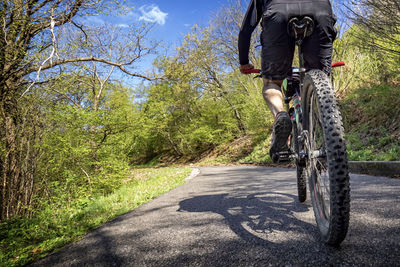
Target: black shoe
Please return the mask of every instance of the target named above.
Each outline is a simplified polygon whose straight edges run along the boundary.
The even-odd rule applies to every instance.
[[[277,153],[284,151],[288,151],[288,138],[291,132],[292,128],[292,123],[290,118],[287,112],[280,112],[276,115],[275,119],[272,139],[270,151],[270,156],[274,163],[277,163],[279,160],[279,154]]]

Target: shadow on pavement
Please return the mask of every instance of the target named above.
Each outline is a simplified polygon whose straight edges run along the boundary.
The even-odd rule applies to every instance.
[[[227,194],[208,195],[198,196],[180,201],[178,211],[195,212],[213,212],[222,215],[230,228],[237,236],[249,242],[264,245],[275,245],[280,246],[281,242],[285,240],[285,235],[296,233],[304,234],[302,233],[316,232],[315,226],[296,218],[295,213],[304,212],[308,212],[309,208],[303,204],[299,203],[296,196],[290,194],[269,192],[265,193],[258,193],[250,194],[246,197],[231,197]]]

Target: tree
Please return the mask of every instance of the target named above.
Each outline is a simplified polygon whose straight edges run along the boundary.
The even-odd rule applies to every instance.
[[[229,92],[233,87],[226,86],[223,81],[225,76],[223,71],[226,67],[225,62],[221,60],[220,55],[214,48],[219,44],[216,40],[212,38],[210,28],[202,29],[194,28],[192,33],[186,36],[183,45],[178,50],[178,54],[176,60],[179,62],[185,62],[186,66],[191,67],[191,71],[196,73],[194,79],[198,80],[200,84],[203,84],[202,89],[216,97],[220,98],[228,104],[237,122],[237,127],[240,132],[245,133],[246,130],[243,123],[239,109],[231,98],[233,92]]]
[[[210,26],[210,31],[213,39],[216,43],[214,48],[219,56],[221,60],[223,60],[225,64],[234,70],[238,69],[239,60],[238,55],[238,37],[247,6],[243,6],[243,2],[239,0],[232,1],[217,12],[211,21]],[[261,27],[257,27],[252,36],[253,37],[250,44],[249,58],[251,63],[258,67],[260,62],[259,49],[256,48],[261,46],[260,45],[259,39]]]
[[[379,74],[376,82],[381,82],[390,83],[398,80],[400,71],[400,6],[396,0],[363,0],[359,1],[348,1],[343,4],[343,10],[347,18],[353,23],[346,32],[345,34],[351,34],[355,40],[350,44],[357,49],[362,49],[364,53],[368,54],[376,64],[378,69],[374,70]]]
[[[47,102],[40,106],[45,112],[46,127],[41,145],[40,158],[38,170],[40,179],[36,183],[39,189],[38,196],[50,195],[56,203],[63,203],[67,205],[76,198],[100,193],[107,194],[118,186],[122,178],[126,178],[129,163],[127,155],[130,147],[129,141],[140,122],[139,113],[132,102],[132,93],[131,89],[115,82],[109,82],[104,85],[101,99],[95,112],[91,82],[93,76],[86,76],[79,74],[64,74],[43,86],[43,90],[50,92]],[[61,194],[59,188],[64,188]]]
[[[81,16],[95,14],[116,5],[118,1],[82,0],[10,0],[1,2],[0,9],[0,48],[0,153],[0,220],[24,213],[19,207],[28,207],[32,194],[33,186],[24,187],[25,184],[32,184],[37,162],[35,155],[32,151],[36,149],[37,138],[28,134],[30,128],[37,129],[40,124],[40,116],[32,117],[28,124],[24,123],[27,106],[32,107],[35,112],[41,113],[41,108],[33,105],[24,106],[25,102],[29,104],[29,93],[34,84],[39,85],[43,83],[37,79],[40,73],[68,63],[96,61],[111,65],[132,76],[150,80],[153,79],[142,75],[129,68],[136,58],[122,59],[118,61],[114,61],[100,55],[94,55],[74,57],[68,54],[59,54],[57,48],[62,41],[61,34],[61,26],[70,25],[83,32],[83,27],[76,21]],[[27,163],[31,167],[24,167]]]
[[[238,37],[247,6],[243,5],[243,1],[237,0],[233,0],[223,7],[215,14],[210,23],[210,37],[213,41],[212,51],[216,54],[218,59],[224,65],[219,69],[224,70],[228,69],[232,71],[225,78],[225,84],[229,84],[232,88],[230,90],[234,91],[241,100],[241,115],[243,122],[250,132],[257,132],[264,128],[270,128],[269,124],[271,120],[270,113],[266,106],[261,93],[262,83],[261,79],[254,79],[249,75],[243,75],[238,70],[239,66],[238,49]],[[250,62],[255,66],[260,66],[260,59],[261,46],[260,41],[261,26],[259,25],[255,30],[252,35],[250,46],[249,55]]]
[[[271,121],[268,117],[267,108],[261,94],[261,80],[255,80],[251,77],[239,74],[238,69],[238,56],[237,41],[238,35],[245,10],[241,3],[238,1],[220,9],[207,28],[193,27],[191,32],[185,36],[181,46],[177,48],[176,54],[158,61],[157,66],[166,78],[165,82],[145,88],[145,98],[142,109],[146,130],[152,136],[158,138],[149,138],[147,144],[153,149],[149,156],[155,156],[167,151],[179,157],[184,156],[194,156],[217,145],[228,142],[241,135],[251,133],[262,133],[265,137],[265,129]],[[259,60],[259,56],[255,48],[257,42],[255,37],[252,44],[251,55],[252,60],[256,65]]]
[[[86,57],[104,57],[107,61],[118,62],[129,62],[133,64],[139,61],[144,57],[151,54],[155,54],[158,44],[148,40],[147,34],[152,30],[152,25],[135,23],[128,29],[121,29],[120,27],[111,25],[104,25],[100,27],[91,27],[80,32],[73,32],[69,34],[68,45],[74,47],[67,53],[71,54],[82,55]],[[72,74],[78,69],[83,75],[83,82],[86,86],[81,89],[90,91],[90,101],[86,105],[86,110],[89,106],[91,111],[94,115],[102,112],[104,100],[106,96],[105,89],[112,83],[112,74],[115,73],[115,66],[101,62],[93,61],[91,62],[77,62],[73,63],[74,69],[71,70],[68,68],[64,71]],[[97,151],[107,137],[114,132],[120,132],[114,129],[116,125],[106,127],[100,123],[96,125],[90,125],[90,132],[95,135],[100,131],[104,136],[99,140],[90,140],[92,147],[92,157],[97,159]]]
[[[361,39],[363,44],[367,46],[385,52],[388,56],[399,58],[400,56],[400,5],[398,0],[361,0],[359,1],[352,1],[348,4],[345,4],[346,9],[348,14],[354,23],[361,26],[360,30],[356,36]]]

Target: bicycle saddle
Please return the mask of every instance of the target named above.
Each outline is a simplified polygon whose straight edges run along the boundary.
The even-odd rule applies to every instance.
[[[303,16],[305,17],[294,17],[289,20],[287,27],[288,32],[290,36],[295,38],[296,40],[303,39],[311,35],[313,31],[314,27],[314,21],[311,17],[307,16]]]

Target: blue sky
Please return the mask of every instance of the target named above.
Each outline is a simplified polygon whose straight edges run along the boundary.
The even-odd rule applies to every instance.
[[[213,14],[224,5],[228,4],[228,0],[202,0],[198,1],[182,0],[129,0],[128,5],[133,8],[128,14],[121,16],[108,17],[103,16],[90,17],[86,19],[93,24],[100,24],[104,22],[111,23],[122,27],[126,27],[134,22],[145,21],[152,23],[156,23],[152,34],[152,38],[160,39],[172,45],[179,45],[182,36],[190,30],[192,26],[196,24],[202,26],[206,26]]]
[[[150,35],[151,38],[162,41],[168,48],[168,55],[174,54],[174,48],[180,45],[184,35],[189,32],[194,25],[207,26],[209,21],[218,10],[229,3],[229,0],[202,0],[198,1],[182,0],[127,0],[128,7],[134,7],[131,11],[124,15],[108,16],[101,15],[90,17],[85,17],[86,23],[94,25],[100,25],[104,23],[110,23],[119,26],[123,28],[138,22],[143,21],[154,23],[154,28]],[[149,56],[141,62],[140,66],[136,66],[141,71],[151,70],[154,57]]]
[[[180,41],[183,34],[188,32],[193,25],[197,24],[201,26],[205,26],[209,20],[213,12],[217,11],[223,5],[228,2],[225,0],[202,0],[198,1],[188,0],[175,0],[167,1],[169,0],[148,1],[142,0],[144,1],[135,1],[137,8],[134,8],[139,12],[151,10],[151,6],[156,8],[165,15],[164,21],[157,21],[158,24],[155,29],[155,36],[168,42],[176,43]],[[157,13],[155,12],[149,16],[151,16]]]

